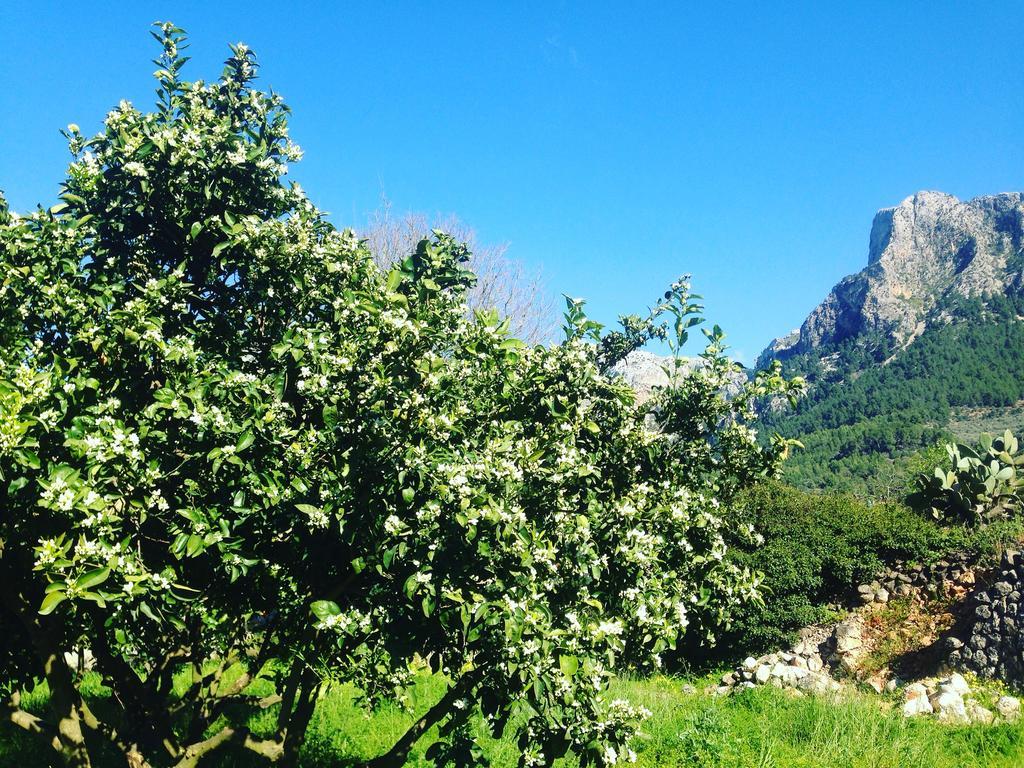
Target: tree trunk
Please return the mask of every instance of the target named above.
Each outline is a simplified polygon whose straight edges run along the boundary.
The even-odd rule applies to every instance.
[[[82,727],[82,713],[81,700],[64,657],[64,648],[60,645],[58,620],[51,616],[43,617],[37,613],[34,606],[23,595],[9,588],[0,590],[0,596],[9,611],[18,616],[26,630],[34,650],[42,665],[44,676],[50,688],[50,706],[55,718],[59,750],[66,765],[76,768],[91,768],[91,762]],[[5,580],[0,577],[0,585]]]
[[[296,768],[301,750],[312,715],[314,711],[321,687],[313,673],[306,671],[303,675],[301,685],[295,697],[296,704],[288,719],[286,724],[280,732],[283,739],[283,751],[280,763],[285,768]]]
[[[450,688],[443,697],[403,734],[388,752],[369,761],[364,768],[402,768],[405,764],[412,748],[422,735],[445,717],[457,711],[454,706],[457,701],[465,696],[471,689],[474,681],[467,675]]]
[[[45,676],[50,688],[50,706],[57,720],[57,729],[62,755],[66,764],[72,768],[91,768],[91,762],[82,727],[80,700],[62,653],[59,649],[53,649],[44,659],[44,668]]]

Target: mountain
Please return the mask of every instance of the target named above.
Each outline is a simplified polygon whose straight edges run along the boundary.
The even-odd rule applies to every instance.
[[[904,346],[923,332],[930,316],[943,301],[953,296],[976,297],[1020,291],[1022,284],[1022,240],[1024,236],[1024,201],[1020,192],[979,197],[963,203],[948,193],[922,191],[905,199],[899,206],[880,210],[874,217],[869,238],[868,264],[863,270],[840,281],[797,331],[772,342],[762,354],[760,363],[835,345],[856,336],[874,332],[888,336],[898,346]]]
[[[983,428],[1024,427],[1024,216],[1024,195],[1006,192],[965,201],[939,192],[918,192],[895,207],[878,211],[870,229],[867,267],[840,281],[797,330],[770,343],[758,359],[759,368],[779,359],[788,373],[807,376],[810,391],[795,412],[772,411],[764,415],[765,426],[803,441],[806,447],[790,462],[790,480],[806,487],[831,487],[872,491],[905,469],[911,455],[950,435],[971,439]]]
[[[620,377],[636,391],[640,400],[645,401],[650,395],[654,388],[666,386],[669,380],[664,368],[672,363],[672,357],[659,355],[642,349],[633,351],[611,369],[611,374]],[[736,393],[747,379],[746,373],[738,369],[729,378],[726,394],[730,396]],[[682,359],[681,372],[685,375],[702,367],[705,363],[700,357]]]

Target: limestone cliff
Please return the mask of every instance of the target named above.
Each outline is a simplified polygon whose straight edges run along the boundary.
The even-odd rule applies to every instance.
[[[1024,200],[1021,193],[1005,193],[980,197],[964,202],[949,194],[923,191],[907,198],[896,207],[880,210],[874,218],[869,239],[868,265],[863,270],[840,281],[805,321],[797,333],[773,341],[757,360],[760,366],[775,358],[812,351],[872,331],[888,335],[899,346],[904,346],[923,331],[941,300],[957,295],[971,297],[1021,290],[1024,261]]]

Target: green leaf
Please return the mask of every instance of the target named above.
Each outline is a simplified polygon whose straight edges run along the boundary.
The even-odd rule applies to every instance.
[[[76,586],[81,589],[88,589],[96,586],[106,581],[110,574],[109,568],[98,568],[86,573],[76,581]]]
[[[255,439],[251,429],[247,429],[239,437],[235,447],[236,452],[241,452],[252,445]]]
[[[159,623],[160,619],[147,602],[144,601],[139,604],[139,609],[141,613],[155,622]]]
[[[202,537],[194,534],[189,536],[186,547],[186,555],[190,557],[194,556],[202,551],[205,547]]]
[[[311,611],[318,619],[322,620],[330,616],[338,616],[341,612],[340,607],[334,601],[320,600],[311,603]]]
[[[559,658],[559,665],[560,669],[565,676],[570,677],[575,675],[579,667],[579,658],[573,655],[561,655]]]
[[[48,615],[53,612],[57,605],[66,599],[67,595],[62,591],[55,591],[46,595],[42,602],[38,611],[39,615]]]
[[[41,466],[41,462],[39,456],[32,451],[26,449],[17,450],[17,456],[22,464],[33,469],[39,469]]]
[[[339,423],[339,413],[338,408],[332,405],[325,405],[322,410],[322,417],[325,425],[328,429],[332,429]]]

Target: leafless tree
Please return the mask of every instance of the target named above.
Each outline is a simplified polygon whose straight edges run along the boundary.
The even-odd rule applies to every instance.
[[[389,201],[385,201],[369,218],[367,226],[360,235],[367,240],[375,260],[383,267],[389,267],[412,252],[420,239],[430,236],[432,229],[439,229],[466,243],[472,252],[471,267],[477,276],[477,283],[470,293],[469,302],[471,308],[494,308],[504,317],[510,319],[513,335],[531,344],[547,343],[553,339],[558,326],[554,300],[547,291],[539,273],[508,254],[508,243],[493,245],[479,243],[474,230],[454,215],[433,217],[413,212],[396,215]]]

